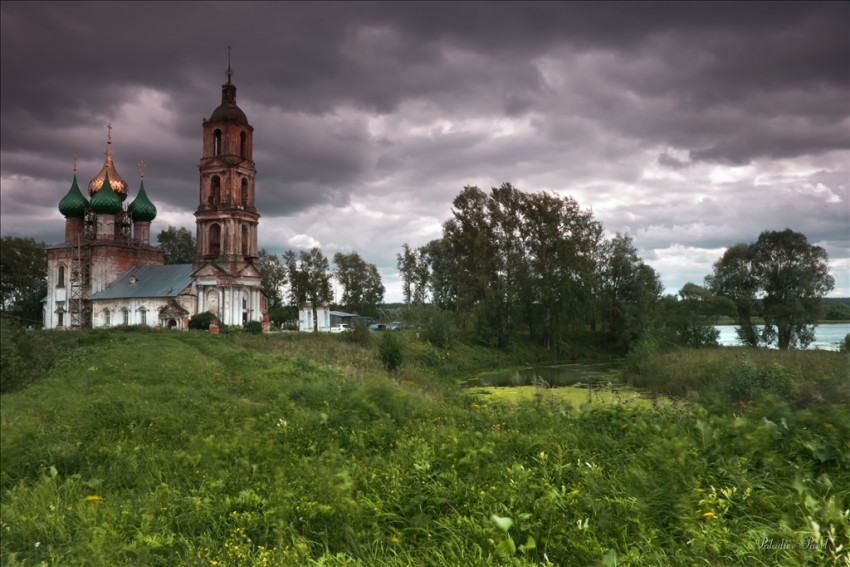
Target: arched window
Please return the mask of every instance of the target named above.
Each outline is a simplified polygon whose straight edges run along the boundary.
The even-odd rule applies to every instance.
[[[141,325],[145,325],[147,324],[146,320],[146,316],[147,310],[143,307],[139,308],[140,322]]]
[[[248,180],[245,178],[243,178],[241,184],[241,204],[243,208],[248,208]]]
[[[220,129],[216,129],[213,134],[213,145],[214,155],[217,156],[221,155],[222,147],[222,133]]]
[[[219,255],[221,252],[221,227],[217,224],[212,224],[209,229],[208,236],[208,250],[210,255]]]
[[[242,254],[247,257],[251,255],[251,249],[249,239],[249,230],[248,226],[243,224],[241,233],[242,247]]]
[[[107,308],[108,309],[104,309],[104,325],[108,328],[111,324],[111,314],[109,309]]]
[[[247,152],[247,137],[244,131],[240,135],[240,156],[244,159],[248,159]]]
[[[126,326],[129,325],[129,311],[127,308],[123,308],[122,311],[122,324]]]
[[[241,295],[242,295],[242,320],[243,324],[247,323],[248,319],[248,298],[247,293],[243,291]]]
[[[217,207],[220,201],[221,197],[221,181],[219,176],[213,176],[211,180],[211,186],[210,203],[212,207]]]
[[[64,265],[60,265],[58,270],[57,283],[57,287],[65,287],[65,267]]]

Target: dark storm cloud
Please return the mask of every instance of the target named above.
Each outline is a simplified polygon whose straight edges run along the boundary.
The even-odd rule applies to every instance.
[[[62,235],[56,203],[70,186],[70,153],[79,154],[78,181],[86,185],[102,165],[107,122],[113,122],[113,151],[118,169],[133,189],[138,187],[137,161],[146,161],[145,187],[162,213],[157,221],[190,223],[196,203],[201,124],[218,104],[230,45],[238,101],[254,126],[260,212],[265,233],[297,242],[362,242],[389,267],[403,240],[417,246],[436,236],[454,195],[467,183],[490,187],[510,180],[529,192],[543,189],[574,195],[582,206],[593,206],[610,232],[631,230],[643,252],[672,267],[679,246],[715,248],[760,228],[792,220],[787,211],[804,211],[811,217],[797,223],[842,254],[847,249],[847,151],[850,146],[847,93],[850,88],[850,20],[847,2],[725,3],[721,2],[267,3],[3,3],[0,7],[2,232]],[[765,177],[778,179],[771,195],[763,185]],[[330,230],[322,227],[335,218],[347,219]],[[770,194],[769,206],[758,206]]]

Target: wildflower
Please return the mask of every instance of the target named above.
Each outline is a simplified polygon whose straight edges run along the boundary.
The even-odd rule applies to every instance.
[[[85,497],[84,496],[83,501],[90,501],[99,502],[103,500],[102,496],[98,495],[89,495]]]
[[[710,512],[705,512],[703,515],[704,518],[709,519],[718,519],[718,517],[714,512],[708,511]]]

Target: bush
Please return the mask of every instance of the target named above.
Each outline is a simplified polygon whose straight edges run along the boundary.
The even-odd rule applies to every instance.
[[[261,334],[263,330],[262,327],[262,323],[258,321],[247,321],[243,326],[243,330],[251,334]]]
[[[371,333],[365,323],[355,319],[351,324],[350,330],[341,334],[346,341],[357,344],[364,347],[368,347],[371,342]]]
[[[29,339],[17,321],[13,321],[5,317],[0,317],[0,392],[9,392],[22,386],[31,379],[31,365],[27,363],[30,356]]]
[[[211,322],[217,318],[216,315],[208,311],[191,316],[189,323],[189,329],[196,330],[208,330]]]
[[[401,347],[397,338],[393,333],[384,333],[379,348],[379,354],[384,366],[388,372],[395,372],[401,367],[402,361],[402,354]]]
[[[444,311],[432,309],[424,319],[422,326],[422,338],[437,347],[446,348],[450,346],[453,340],[455,333],[454,325],[451,313]]]

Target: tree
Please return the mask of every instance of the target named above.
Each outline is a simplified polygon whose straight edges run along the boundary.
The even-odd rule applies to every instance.
[[[780,349],[784,350],[798,345],[804,348],[814,340],[814,325],[819,315],[821,299],[834,289],[834,279],[829,273],[828,256],[823,248],[809,244],[804,234],[787,229],[783,231],[764,231],[750,249],[753,273],[757,279],[762,293],[763,316],[765,321],[761,337],[765,343],[771,344],[775,341]]]
[[[707,284],[715,293],[731,299],[736,305],[738,316],[738,334],[742,341],[751,346],[776,344],[782,350],[797,346],[805,348],[814,339],[814,324],[819,315],[822,298],[834,289],[834,280],[829,273],[828,256],[823,248],[809,244],[804,234],[787,229],[783,231],[763,231],[754,245],[738,244],[728,249],[720,260],[714,264],[713,274],[706,277]],[[756,329],[752,318],[758,315],[764,317],[765,325],[759,334]]]
[[[403,246],[402,253],[397,255],[397,264],[402,280],[402,289],[404,301],[407,306],[424,304],[427,294],[430,276],[428,261],[423,248],[411,249],[406,242]]]
[[[662,286],[657,273],[640,259],[629,235],[618,235],[602,245],[602,256],[605,260],[599,265],[600,311],[605,332],[613,343],[622,348],[629,348],[643,337],[649,326],[649,317],[662,292]]]
[[[466,327],[475,331],[479,339],[502,348],[507,347],[522,322],[528,323],[530,335],[549,348],[559,348],[571,324],[586,320],[591,311],[594,269],[602,229],[590,211],[582,210],[573,199],[546,193],[524,193],[507,182],[486,194],[476,187],[465,187],[453,202],[453,217],[444,224],[442,239],[424,250],[431,269],[430,284],[435,302],[454,306]]]
[[[4,314],[12,314],[20,317],[29,324],[41,324],[43,320],[43,308],[41,302],[47,291],[47,256],[45,244],[30,238],[4,236],[0,243],[0,307]]]
[[[526,310],[530,332],[550,348],[558,348],[570,324],[587,322],[592,312],[594,281],[598,251],[602,238],[602,225],[594,220],[591,211],[581,209],[575,200],[545,193],[526,195],[524,207],[524,225],[522,231],[527,261],[526,285],[522,295],[528,303]]]
[[[331,276],[329,262],[317,246],[308,251],[301,251],[298,256],[292,251],[285,252],[283,256],[284,262],[287,266],[290,289],[290,302],[297,306],[308,303],[312,306],[313,326],[314,333],[318,330],[317,322],[318,318],[317,307],[321,305],[330,303],[333,299],[330,281]]]
[[[680,290],[677,297],[669,295],[662,298],[658,305],[654,327],[657,337],[670,343],[697,348],[719,346],[718,340],[721,333],[713,324],[718,314],[734,311],[734,306],[729,299],[717,297],[707,288],[688,282]]]
[[[287,267],[281,263],[280,258],[275,254],[271,254],[264,248],[259,250],[259,267],[261,274],[262,289],[267,298],[269,311],[282,307],[284,303],[283,292],[283,287],[286,283],[287,279]]]
[[[758,279],[754,273],[751,258],[750,245],[743,243],[739,243],[727,249],[723,255],[713,266],[713,274],[705,278],[706,285],[715,295],[725,297],[731,300],[735,304],[737,328],[736,332],[740,341],[746,345],[757,348],[759,340],[753,320],[758,307],[757,294],[759,287]]]
[[[165,257],[164,264],[188,264],[193,262],[195,257],[195,240],[193,235],[188,229],[181,227],[179,229],[173,226],[169,226],[168,228],[160,232],[157,237],[158,246],[163,250]]]
[[[346,308],[361,314],[375,315],[378,304],[383,302],[385,288],[382,283],[377,267],[373,264],[368,264],[355,252],[348,254],[338,253],[334,254],[335,274],[343,289],[341,301]]]

